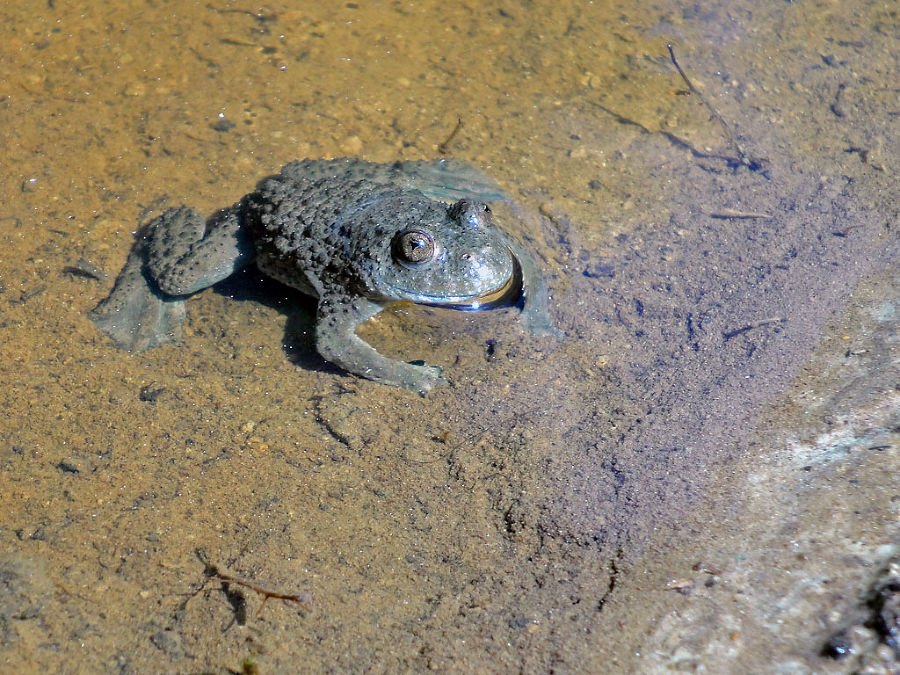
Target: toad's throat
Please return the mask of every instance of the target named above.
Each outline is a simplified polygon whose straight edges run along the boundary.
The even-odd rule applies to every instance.
[[[513,305],[519,300],[523,287],[521,266],[515,256],[513,256],[513,272],[507,281],[501,286],[495,289],[470,300],[462,302],[457,301],[445,302],[436,301],[419,303],[431,306],[470,311],[482,310]]]

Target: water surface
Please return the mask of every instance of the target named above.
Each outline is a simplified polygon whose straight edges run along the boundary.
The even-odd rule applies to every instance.
[[[840,626],[896,541],[896,360],[899,17],[890,5],[732,2],[709,5],[563,2],[266,4],[127,2],[87,8],[58,3],[9,2],[3,7],[0,246],[0,454],[0,652],[5,663],[81,671],[238,670],[251,658],[263,669],[571,671],[781,667],[822,671],[844,667],[820,656],[821,641]],[[346,376],[310,352],[313,305],[252,272],[190,300],[185,340],[138,356],[118,352],[86,318],[123,264],[137,226],[167,206],[186,203],[208,212],[229,205],[290,159],[356,156],[377,162],[442,156],[469,161],[490,173],[533,216],[507,219],[507,228],[532,243],[548,272],[562,341],[527,336],[508,311],[469,314],[401,306],[364,326],[363,335],[386,354],[442,365],[451,384],[424,397]],[[821,459],[819,435],[838,418],[871,448],[835,478],[834,462],[791,462],[782,449]],[[772,560],[814,589],[827,577],[835,596],[779,588]],[[666,44],[671,43],[694,92],[674,69]],[[846,516],[815,537],[840,502]],[[267,599],[262,589],[303,600]]]

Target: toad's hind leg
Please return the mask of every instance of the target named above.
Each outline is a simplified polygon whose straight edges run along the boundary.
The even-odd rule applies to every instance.
[[[169,209],[149,225],[151,229],[147,237],[146,260],[146,271],[162,292],[174,296],[187,295],[211,286],[223,280],[252,261],[255,254],[254,244],[242,225],[241,209],[239,205],[219,212],[206,222],[196,209],[185,207]]]
[[[439,160],[418,160],[399,162],[387,166],[393,179],[409,187],[419,190],[434,199],[454,202],[464,198],[490,203],[507,199],[495,181],[480,170],[461,160],[441,159]]]
[[[110,295],[96,306],[88,315],[98,328],[108,335],[117,346],[131,352],[140,352],[180,338],[185,315],[183,300],[166,296],[158,291],[144,275],[145,241],[139,239],[135,243]]]
[[[253,245],[241,227],[239,211],[235,208],[222,212],[207,225],[198,211],[182,207],[168,210],[141,230],[109,296],[88,315],[98,327],[110,337],[117,346],[132,352],[140,352],[180,338],[185,315],[184,296],[220,281],[253,259]]]

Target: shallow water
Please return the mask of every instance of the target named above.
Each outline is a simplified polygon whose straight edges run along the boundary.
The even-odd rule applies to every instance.
[[[847,667],[820,656],[822,641],[846,622],[897,537],[897,199],[900,27],[895,7],[886,3],[657,5],[635,9],[630,3],[285,3],[256,6],[128,2],[84,10],[56,1],[40,7],[17,1],[3,6],[0,183],[7,198],[0,207],[0,454],[0,652],[5,664],[77,671],[238,670],[251,658],[261,669],[569,671],[682,669],[828,671]],[[85,315],[108,292],[139,224],[169,205],[187,203],[208,212],[232,203],[288,160],[356,155],[372,161],[435,158],[443,153],[482,167],[534,216],[506,214],[508,230],[532,242],[549,274],[555,319],[567,339],[530,338],[507,310],[468,314],[398,305],[360,331],[385,354],[441,365],[451,384],[424,397],[343,375],[311,352],[312,303],[251,271],[189,301],[184,341],[134,357],[115,350]],[[827,460],[857,442],[868,448],[848,463]],[[665,48],[669,41],[695,92],[679,76]],[[838,451],[827,429],[845,429]],[[778,586],[786,575],[804,581],[792,589]],[[267,599],[261,588],[303,600]]]

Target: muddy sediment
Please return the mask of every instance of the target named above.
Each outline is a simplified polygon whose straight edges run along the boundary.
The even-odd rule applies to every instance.
[[[518,3],[473,8],[430,5],[236,8],[117,6],[92,15],[53,3],[39,11],[15,3],[3,9],[4,62],[11,64],[0,106],[3,145],[0,278],[0,509],[0,656],[7,667],[138,672],[153,670],[375,670],[847,672],[856,668],[896,668],[892,633],[881,618],[893,606],[890,573],[897,557],[898,363],[897,17],[873,2],[826,8],[790,3],[768,8],[732,2],[699,11],[675,5],[644,15],[629,7]],[[296,157],[361,156],[372,161],[430,158],[444,153],[480,165],[532,215],[506,214],[510,231],[530,241],[548,272],[561,339],[528,337],[508,310],[469,314],[399,305],[360,330],[384,354],[441,365],[450,384],[424,397],[346,376],[311,353],[312,304],[251,270],[190,300],[184,341],[134,357],[118,351],[86,319],[125,260],[135,228],[166,206],[185,202],[207,212],[232,203],[264,176]],[[691,89],[673,66],[665,44],[672,43]]]

